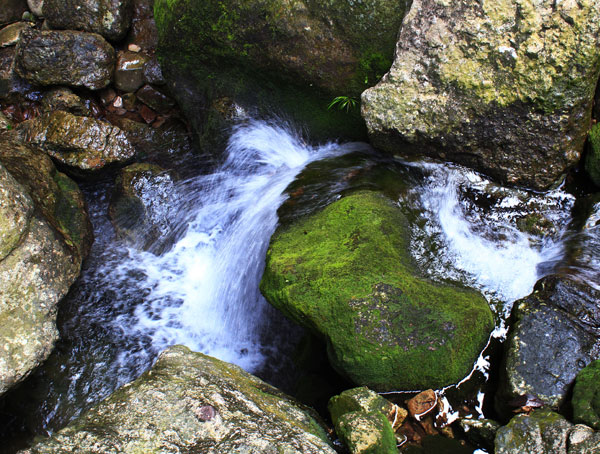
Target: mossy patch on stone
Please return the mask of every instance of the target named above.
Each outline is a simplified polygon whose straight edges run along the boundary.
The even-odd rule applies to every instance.
[[[409,231],[406,218],[398,207],[383,196],[373,192],[362,191],[343,198],[327,207],[321,212],[299,221],[288,228],[278,230],[272,238],[261,288],[268,301],[293,320],[309,329],[326,340],[331,363],[338,371],[357,383],[378,390],[436,388],[456,382],[467,374],[484,345],[493,326],[493,317],[487,302],[478,292],[450,285],[435,283],[420,276],[413,264],[409,250]]]
[[[600,123],[596,123],[591,129],[588,134],[588,148],[585,163],[585,169],[588,174],[596,186],[600,186]]]
[[[600,359],[592,362],[578,373],[573,391],[572,402],[574,422],[578,423],[582,423],[600,431]]]

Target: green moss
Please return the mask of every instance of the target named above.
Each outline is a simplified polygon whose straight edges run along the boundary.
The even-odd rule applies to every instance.
[[[80,191],[76,183],[63,173],[59,172],[54,172],[53,179],[57,184],[59,191],[55,194],[56,200],[53,206],[53,218],[56,221],[58,230],[60,231],[68,245],[76,248],[81,256],[86,254],[82,251],[89,247],[83,243],[87,240],[83,237],[87,232],[86,225],[88,221],[83,206]]]
[[[598,186],[600,186],[600,123],[596,123],[591,129],[588,134],[588,145],[589,143],[585,164],[585,168],[592,181]]]
[[[276,233],[272,239],[260,288],[267,300],[289,317],[324,338],[328,345],[328,354],[333,366],[356,383],[369,386],[377,390],[435,388],[458,381],[469,372],[493,325],[492,313],[481,294],[456,287],[434,283],[419,276],[413,265],[408,246],[409,231],[406,220],[400,209],[382,196],[371,192],[360,192],[339,200],[318,213]]]
[[[344,414],[355,411],[374,412],[378,412],[387,413],[391,410],[392,404],[378,394],[365,387],[360,387],[347,390],[338,395],[331,398],[328,404],[328,409],[333,423],[336,425],[338,421]]]
[[[154,10],[159,36],[159,58],[167,73],[191,79],[199,100],[229,97],[238,103],[258,109],[260,113],[273,113],[297,121],[319,140],[339,136],[350,139],[366,139],[366,130],[358,109],[350,113],[327,110],[327,105],[336,96],[358,97],[364,89],[376,83],[391,65],[397,31],[404,13],[404,6],[393,0],[372,0],[350,4],[344,1],[318,2],[284,2],[280,0],[156,0]],[[211,122],[211,113],[204,110],[202,114],[207,122]],[[203,135],[204,126],[195,128]],[[245,102],[253,97],[253,103]]]
[[[336,431],[339,437],[352,453],[371,454],[397,454],[398,450],[396,446],[396,441],[393,429],[385,416],[379,412],[373,412],[356,411],[343,414],[336,425]]]
[[[596,430],[600,430],[600,360],[595,360],[578,373],[573,391],[572,404],[573,410],[574,422],[588,425]]]

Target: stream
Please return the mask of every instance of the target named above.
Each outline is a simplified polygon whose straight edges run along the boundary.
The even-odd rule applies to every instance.
[[[284,223],[286,212],[303,213],[302,203],[280,206],[299,184],[309,212],[320,207],[356,187],[377,187],[397,198],[411,220],[413,257],[423,272],[435,280],[460,282],[478,289],[486,296],[497,316],[496,336],[502,340],[506,330],[504,323],[513,301],[529,294],[538,278],[551,272],[564,257],[575,197],[560,189],[543,194],[503,188],[472,171],[452,165],[406,162],[379,156],[365,143],[310,145],[298,132],[284,122],[245,120],[232,130],[223,163],[213,172],[180,180],[163,204],[153,208],[158,216],[169,218],[172,228],[167,245],[155,250],[138,250],[115,238],[113,228],[106,215],[110,197],[110,182],[99,182],[85,188],[96,239],[81,276],[61,306],[58,322],[62,337],[49,360],[26,381],[9,400],[16,413],[2,418],[13,433],[50,434],[122,385],[134,379],[151,366],[158,353],[170,345],[179,344],[235,364],[278,385],[289,366],[289,355],[304,332],[286,321],[269,306],[258,290],[269,240],[282,215]],[[544,213],[546,230],[528,234],[518,225],[533,214]],[[476,366],[484,376],[488,365],[482,357]],[[389,188],[388,181],[403,181],[398,188]],[[301,181],[312,174],[318,176],[316,182]]]

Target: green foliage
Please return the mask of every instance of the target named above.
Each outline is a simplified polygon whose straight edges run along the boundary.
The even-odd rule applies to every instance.
[[[336,107],[340,110],[345,110],[347,113],[351,110],[355,109],[358,104],[358,102],[355,98],[347,96],[337,96],[332,100],[328,106],[328,110],[330,110],[334,107]]]

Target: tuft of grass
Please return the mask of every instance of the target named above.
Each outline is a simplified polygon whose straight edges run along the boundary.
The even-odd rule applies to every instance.
[[[355,109],[358,104],[357,99],[347,96],[337,96],[329,104],[327,109],[330,110],[337,106],[338,109],[348,111]]]

